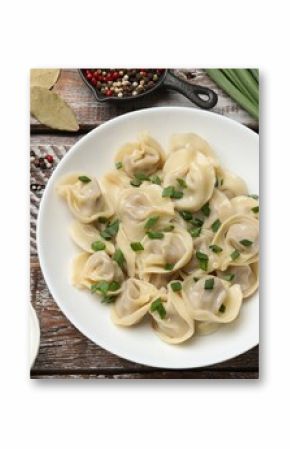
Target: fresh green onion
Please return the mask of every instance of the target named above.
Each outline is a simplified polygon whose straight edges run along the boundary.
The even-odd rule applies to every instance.
[[[172,195],[175,190],[174,186],[168,186],[164,188],[162,193],[162,197],[171,197]]]
[[[130,245],[133,251],[137,252],[140,251],[144,250],[144,249],[143,245],[139,242],[132,242]]]
[[[109,240],[117,234],[119,229],[119,220],[115,220],[115,221],[106,226],[106,227],[102,232],[101,230],[100,234],[105,240]]]
[[[223,250],[220,246],[216,245],[209,245],[209,247],[213,252],[217,254],[223,251]]]
[[[251,101],[223,74],[222,70],[216,69],[207,69],[206,71],[211,78],[226,92],[255,118],[258,119],[259,117],[259,110],[258,106],[257,101]],[[257,91],[251,81],[249,81],[248,77],[240,74],[241,69],[237,69],[236,72],[239,77],[240,82],[251,91],[251,96],[254,91],[255,93],[255,99],[258,96]]]
[[[177,281],[178,282],[173,282],[170,284],[171,288],[174,292],[180,291],[182,289],[182,285],[181,283]]]
[[[141,180],[139,181],[144,181],[148,180],[147,181],[151,179],[148,176],[141,172],[140,172],[138,173],[137,173],[134,175],[136,179]]]
[[[221,221],[218,219],[214,221],[211,226],[212,231],[216,233],[220,227],[221,225]]]
[[[155,312],[156,311],[159,315],[161,319],[164,319],[166,315],[166,310],[163,305],[162,302],[161,298],[157,298],[156,300],[151,303],[150,310],[151,312]]]
[[[92,182],[91,181],[91,179],[89,177],[85,176],[79,176],[79,178],[78,178],[81,182],[86,183]]]
[[[204,289],[207,290],[212,290],[214,286],[214,278],[208,278],[210,279],[206,279],[204,285]]]
[[[109,295],[108,297],[107,295],[103,297],[101,301],[101,303],[110,304],[110,303],[115,302],[116,298],[116,297],[111,295],[111,296]]]
[[[147,230],[151,228],[156,224],[160,217],[158,216],[153,216],[149,218],[146,222],[144,226],[144,229]]]
[[[203,220],[197,217],[196,217],[192,219],[192,223],[193,225],[198,227],[202,227],[204,222]]]
[[[102,216],[98,218],[98,222],[104,224],[105,224],[109,221],[108,218]]]
[[[100,241],[96,241],[91,244],[91,247],[94,252],[95,251],[101,251],[105,249],[106,248],[106,244],[105,246],[104,242]]]
[[[231,255],[231,258],[233,261],[239,258],[240,254],[241,253],[237,250],[235,250],[231,253],[230,257]]]
[[[120,283],[116,281],[112,281],[111,283],[110,281],[109,288],[108,290],[111,291],[116,291],[120,289],[121,285]]]
[[[175,189],[171,197],[173,199],[181,199],[183,196],[183,192],[181,191],[177,191]]]

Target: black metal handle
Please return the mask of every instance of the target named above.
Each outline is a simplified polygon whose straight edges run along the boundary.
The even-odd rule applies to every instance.
[[[181,79],[174,75],[171,71],[167,71],[164,81],[164,85],[166,88],[176,90],[181,93],[185,96],[191,101],[201,108],[206,109],[211,109],[217,104],[218,98],[217,94],[212,90],[206,87],[197,85],[195,84],[191,84]],[[207,97],[207,99],[204,99],[200,96],[203,95]]]

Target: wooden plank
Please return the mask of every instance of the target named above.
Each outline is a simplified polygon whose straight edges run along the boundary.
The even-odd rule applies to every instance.
[[[51,370],[55,373],[58,371],[69,371],[82,370],[88,370],[103,371],[110,374],[125,372],[136,372],[152,370],[150,368],[124,360],[106,351],[89,340],[80,333],[64,316],[54,301],[47,287],[42,275],[37,258],[33,258],[31,264],[31,291],[32,303],[36,310],[40,321],[41,335],[40,351],[33,369],[33,373],[44,374]],[[209,369],[227,371],[238,370],[258,371],[258,349],[257,347],[242,355],[217,365],[214,365]]]
[[[107,374],[102,374],[94,373],[96,374],[80,373],[76,374],[64,372],[63,374],[42,374],[35,371],[31,373],[31,378],[34,379],[99,379],[101,380],[108,379],[163,379],[161,380],[170,379],[246,379],[258,379],[259,377],[258,372],[230,371],[226,372],[212,371],[208,370],[200,371],[196,370],[196,371],[191,370],[187,371],[179,370],[181,371],[155,371],[135,373]]]
[[[57,83],[54,87],[54,91],[58,93],[71,105],[75,112],[82,132],[85,132],[106,121],[112,118],[134,110],[160,106],[177,106],[196,107],[191,102],[178,92],[161,89],[149,95],[131,102],[118,103],[101,103],[97,102],[94,95],[91,91],[83,82],[76,69],[66,69],[61,71],[60,77]],[[217,104],[213,111],[229,117],[252,128],[257,128],[257,122],[247,112],[242,109],[209,78],[202,69],[188,69],[186,70],[176,70],[176,73],[182,78],[186,79],[186,73],[191,72],[193,77],[187,81],[194,83],[210,87],[217,92],[219,99]],[[57,132],[48,128],[40,123],[31,116],[31,132],[37,132],[48,131],[56,134]]]

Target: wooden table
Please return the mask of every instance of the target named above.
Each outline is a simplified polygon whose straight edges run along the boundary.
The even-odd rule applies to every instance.
[[[76,70],[62,70],[61,75],[54,89],[72,106],[76,113],[81,129],[76,133],[57,132],[46,127],[31,118],[31,149],[40,157],[50,154],[54,156],[54,165],[50,168],[36,167],[31,160],[31,185],[37,184],[40,191],[31,190],[31,299],[40,321],[41,333],[40,351],[31,372],[31,378],[128,378],[132,379],[171,378],[253,379],[258,377],[258,346],[234,359],[202,369],[180,370],[160,370],[129,362],[109,353],[86,338],[66,319],[54,301],[44,281],[38,261],[36,245],[36,224],[39,202],[45,185],[53,169],[75,142],[92,129],[111,118],[136,109],[169,105],[194,107],[185,97],[174,91],[160,91],[133,103],[117,105],[97,103],[92,93],[83,83]],[[218,105],[212,110],[236,120],[258,131],[258,123],[253,119],[213,83],[202,70],[191,69],[175,72],[192,82],[208,86],[216,90],[219,96]]]

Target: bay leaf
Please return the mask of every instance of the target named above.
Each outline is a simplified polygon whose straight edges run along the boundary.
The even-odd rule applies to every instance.
[[[73,131],[77,131],[79,128],[74,111],[72,109],[59,95],[43,87],[37,86],[32,86],[30,90],[30,106],[31,114],[40,122],[51,128],[60,130]]]
[[[33,86],[38,86],[45,87],[49,89],[54,86],[54,85],[57,81],[60,73],[60,69],[31,69],[30,74],[30,85]]]

